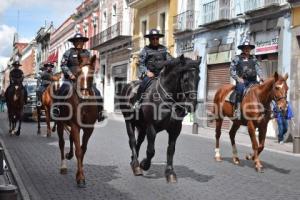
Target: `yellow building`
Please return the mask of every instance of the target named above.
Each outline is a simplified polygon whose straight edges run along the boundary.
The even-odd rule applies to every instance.
[[[160,39],[162,40],[159,42],[167,47],[171,55],[174,55],[174,49],[173,26],[173,16],[175,16],[177,12],[177,0],[129,0],[129,6],[134,9],[133,26],[132,49],[132,57],[136,56],[144,46],[148,44],[148,41],[143,37],[150,29],[154,28],[158,29],[161,33],[165,34],[165,37]],[[132,67],[131,71],[136,72],[137,65],[133,64],[130,66]],[[132,73],[131,81],[132,80],[136,79],[136,73]]]

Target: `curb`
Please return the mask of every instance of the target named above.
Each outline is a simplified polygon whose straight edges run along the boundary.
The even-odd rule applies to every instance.
[[[23,200],[31,200],[28,192],[18,172],[10,155],[2,139],[0,137],[0,142],[4,150],[4,154],[7,161],[7,163],[14,179],[18,188],[20,195],[22,199]],[[2,132],[1,128],[0,131]]]

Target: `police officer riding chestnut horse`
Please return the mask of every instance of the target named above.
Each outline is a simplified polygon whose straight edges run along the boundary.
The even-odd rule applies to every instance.
[[[220,149],[219,141],[221,134],[221,128],[224,117],[229,117],[233,123],[229,133],[232,145],[233,161],[236,165],[240,163],[237,150],[235,143],[235,136],[237,131],[241,125],[246,125],[248,129],[254,153],[245,157],[254,161],[255,169],[259,172],[263,172],[263,166],[259,158],[260,153],[263,152],[268,123],[270,119],[271,111],[270,105],[272,100],[275,101],[279,109],[285,111],[287,107],[287,95],[288,87],[286,81],[289,75],[282,76],[275,72],[273,76],[268,79],[263,81],[260,67],[255,57],[250,55],[250,51],[256,47],[247,41],[238,47],[242,52],[241,54],[236,56],[233,60],[230,67],[231,76],[236,82],[236,86],[229,84],[223,86],[217,90],[214,99],[214,108],[213,112],[216,123],[216,139],[215,158],[217,162],[222,160]],[[257,141],[255,133],[256,129],[259,131],[258,142]],[[257,81],[257,75],[260,79],[261,85]],[[236,99],[232,99],[235,95]]]

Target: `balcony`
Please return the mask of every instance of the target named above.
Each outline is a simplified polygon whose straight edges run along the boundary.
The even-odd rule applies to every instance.
[[[90,42],[90,46],[92,50],[93,49],[106,43],[107,42],[120,37],[128,37],[130,36],[129,29],[123,29],[122,24],[122,22],[117,22],[116,24],[110,27],[103,31],[91,38]]]
[[[286,0],[248,0],[244,1],[245,12],[246,14],[250,14],[254,12],[263,12],[268,9],[277,8],[279,8],[281,4],[282,4],[286,2]]]
[[[196,18],[196,14],[200,13],[199,12],[192,10],[186,10],[188,11],[179,14],[175,16],[174,17],[174,32],[176,33],[188,31],[192,31],[195,27],[196,23],[197,25]]]
[[[129,7],[138,9],[144,7],[145,7],[153,3],[154,2],[158,1],[156,0],[128,0],[128,3]]]
[[[203,14],[202,18],[203,24],[200,26],[206,26],[204,27],[211,26],[217,26],[223,24],[227,24],[225,23],[230,21],[230,0],[216,0],[209,3],[203,5]]]

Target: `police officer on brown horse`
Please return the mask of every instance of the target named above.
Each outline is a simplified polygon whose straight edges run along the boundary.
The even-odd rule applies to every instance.
[[[39,78],[40,83],[37,89],[37,106],[41,106],[43,104],[41,103],[42,95],[43,93],[51,82],[51,78],[53,74],[52,69],[53,71],[54,65],[50,62],[46,62],[41,69],[42,70],[39,74],[38,80]]]
[[[69,83],[64,83],[61,87],[58,92],[58,96],[65,96],[67,95],[70,88],[70,83],[76,79],[75,75],[78,70],[79,64],[78,56],[81,55],[85,55],[90,56],[90,52],[86,49],[83,48],[84,44],[89,40],[86,36],[85,38],[81,33],[77,33],[71,38],[67,40],[72,43],[73,43],[74,47],[75,48],[71,48],[64,53],[63,56],[61,63],[61,68],[64,75],[65,82],[69,82]],[[102,111],[103,105],[102,107],[103,101],[100,92],[94,85],[93,88],[95,94],[97,98],[98,108],[98,121],[100,121],[104,120],[104,115],[103,117]],[[56,107],[53,109],[53,113],[55,116],[59,116],[59,109],[60,108]]]
[[[142,94],[150,84],[152,79],[158,76],[162,68],[156,65],[158,63],[162,61],[169,60],[173,57],[168,53],[167,48],[159,43],[159,38],[164,37],[164,35],[160,33],[157,29],[151,29],[148,35],[147,33],[144,37],[149,39],[149,44],[144,47],[140,53],[140,57],[139,62],[140,63],[139,70],[139,78],[143,80],[142,81],[139,87],[137,94],[135,108],[142,100]]]
[[[236,104],[235,117],[238,119],[242,118],[241,117],[241,109],[240,107],[244,91],[248,86],[254,83],[257,83],[257,75],[260,79],[260,81],[263,81],[263,77],[261,68],[255,56],[250,54],[251,50],[252,50],[256,47],[247,40],[240,45],[237,47],[243,52],[239,55],[236,55],[232,61],[230,65],[230,72],[231,76],[236,82],[236,101],[235,106]]]

